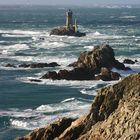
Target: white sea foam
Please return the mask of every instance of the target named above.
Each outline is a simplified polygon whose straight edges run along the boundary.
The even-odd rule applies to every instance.
[[[93,50],[94,46],[84,46],[84,48],[89,50]]]
[[[94,90],[89,91],[85,89],[83,89],[79,91],[83,94],[89,95],[96,96],[97,92]]]
[[[25,37],[30,37],[30,35],[28,33],[27,35],[23,34],[2,34],[2,37],[16,37],[20,38]]]
[[[118,18],[129,19],[133,19],[137,17],[135,16],[122,16]]]
[[[6,34],[17,34],[20,35],[18,34],[22,35],[20,34],[25,35],[33,35],[42,33],[38,31],[24,30],[0,30],[0,33],[3,34],[3,33]]]
[[[5,46],[1,46],[1,48],[0,53],[6,55],[10,55],[15,53],[16,51],[25,50],[29,49],[29,46],[25,44],[15,44],[13,45]]]
[[[40,127],[42,127],[51,122],[54,121],[60,117],[68,117],[70,116],[75,118],[85,114],[86,112],[87,114],[88,109],[90,106],[91,102],[90,102],[85,99],[75,99],[74,97],[63,100],[62,102],[55,104],[51,104],[41,105],[35,109],[24,109],[26,110],[16,109],[16,108],[5,111],[0,111],[0,116],[7,116],[10,118],[10,122],[11,126],[15,128],[22,129],[31,130]]]
[[[69,98],[62,101],[61,103],[63,103],[75,100],[75,98],[73,97],[71,98]]]

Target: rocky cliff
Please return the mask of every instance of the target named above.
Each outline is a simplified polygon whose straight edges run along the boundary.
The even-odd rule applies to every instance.
[[[134,74],[127,77],[122,80],[118,83],[114,85],[102,88],[102,89],[97,92],[97,96],[95,98],[93,102],[90,110],[87,116],[84,116],[76,120],[63,118],[54,123],[49,125],[44,128],[42,128],[35,130],[26,136],[24,137],[18,138],[15,140],[77,140],[75,139],[82,140],[139,140],[140,138],[140,114],[139,116],[140,108],[140,73],[136,74]]]

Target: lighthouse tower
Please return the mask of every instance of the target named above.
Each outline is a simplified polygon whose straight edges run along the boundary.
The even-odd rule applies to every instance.
[[[73,27],[73,23],[72,14],[73,14],[71,10],[69,9],[66,13],[66,26],[67,30],[74,28]]]

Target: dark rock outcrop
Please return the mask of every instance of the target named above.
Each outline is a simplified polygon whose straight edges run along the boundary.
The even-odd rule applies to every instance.
[[[109,81],[114,80],[120,80],[118,79],[122,76],[120,74],[116,72],[112,72],[112,71],[105,67],[102,67],[101,69],[101,73],[94,78],[97,80]]]
[[[48,67],[52,67],[61,66],[59,65],[55,62],[51,62],[53,63],[38,63],[26,64],[22,64],[18,66],[20,67],[29,68],[27,67],[34,68],[41,68]]]
[[[25,68],[39,68],[52,67],[61,66],[55,62],[51,62],[53,63],[38,63],[24,64],[26,63],[18,65],[10,64],[5,65],[5,67],[11,67],[18,68],[18,67],[22,68],[20,67]]]
[[[74,29],[71,29],[67,30],[66,27],[58,27],[60,28],[56,28],[51,31],[50,35],[58,35],[62,36],[63,35],[72,36],[81,37],[87,35],[84,33],[82,33],[78,31],[76,33]]]
[[[79,60],[75,62],[69,65],[69,66],[78,67],[82,67],[89,68],[93,69],[95,73],[99,73],[101,69],[101,67],[105,67],[110,69],[114,68],[112,67],[119,69],[124,70],[128,69],[124,66],[124,64],[119,62],[119,61],[115,59],[115,55],[113,50],[110,46],[105,44],[106,45],[97,46],[96,45],[92,51],[88,51],[81,53],[78,59]]]
[[[11,67],[15,68],[17,67],[13,64],[8,63],[8,64],[5,65],[5,67]]]
[[[59,127],[61,130],[61,125],[56,125],[55,124],[54,129],[50,129],[50,126],[54,124],[52,124],[46,127],[44,131],[36,130],[24,137],[16,140],[35,140],[36,137],[32,137],[35,136],[40,135],[39,139],[37,140],[42,140],[47,139],[50,135],[51,133],[51,137],[53,134],[53,139],[56,140],[111,140],[138,140],[140,137],[140,123],[139,125],[140,120],[139,116],[140,108],[139,103],[140,105],[140,73],[136,74],[134,74],[127,77],[122,80],[118,83],[114,85],[102,88],[102,89],[97,92],[97,96],[95,98],[91,107],[90,111],[87,116],[82,117],[74,121],[70,121],[69,125],[66,126],[61,133],[57,133],[56,129],[60,132]],[[48,132],[49,129],[49,134],[45,132]]]
[[[95,46],[95,47],[92,51],[86,52],[81,53],[79,59],[78,57],[78,61],[71,64],[68,66],[72,66],[74,67],[73,70],[67,71],[69,70],[60,70],[58,73],[54,71],[46,73],[45,75],[40,78],[43,79],[48,79],[59,80],[63,79],[70,80],[100,80],[100,79],[105,81],[114,80],[118,80],[120,76],[118,73],[110,71],[114,67],[118,69],[127,70],[129,69],[122,63],[121,63],[117,60],[115,58],[113,49],[108,45],[102,45],[100,46]],[[95,78],[95,74],[99,74],[96,76]]]
[[[126,59],[122,62],[125,64],[134,64],[139,61],[136,60],[134,61],[130,59]]]
[[[50,71],[41,77],[41,79],[46,79],[61,80],[63,79],[68,80],[94,80],[95,78],[93,71],[89,69],[81,68],[76,68],[74,69],[69,71],[67,70],[60,70],[58,73],[54,71]]]

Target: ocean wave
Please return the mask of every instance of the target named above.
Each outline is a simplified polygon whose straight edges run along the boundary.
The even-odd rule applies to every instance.
[[[95,84],[96,84],[97,81],[93,80],[91,82],[91,80],[89,81],[85,80],[81,81],[73,80],[58,80],[44,79],[40,79],[43,81],[39,82],[31,82],[30,79],[36,79],[36,77],[23,77],[19,79],[17,80],[19,80],[26,83],[35,84],[44,85],[48,85],[63,86],[78,88],[83,88],[83,87],[87,88],[90,87]]]
[[[38,31],[24,30],[0,30],[0,33],[3,34],[16,34],[20,35],[18,34],[23,35],[34,35],[42,33]]]
[[[66,56],[62,57],[64,56],[50,56],[46,55],[46,56],[42,54],[43,55],[33,56],[25,56],[27,57],[23,56],[11,56],[10,59],[15,60],[21,62],[29,62],[42,63],[46,62],[47,63],[56,62],[60,64],[62,66],[66,66],[71,63],[77,60],[78,59],[72,56],[68,58]]]
[[[121,16],[118,18],[125,19],[133,19],[137,17],[135,16]]]
[[[68,117],[70,116],[74,118],[85,114],[87,111],[91,103],[89,100],[84,99],[84,100],[76,98],[72,97],[74,98],[69,98],[64,100],[59,103],[55,104],[51,104],[41,105],[38,107],[34,109],[27,109],[23,110],[15,108],[5,111],[0,111],[0,116],[8,116],[9,118],[10,123],[11,127],[17,128],[20,129],[32,130],[39,127],[42,127],[51,122],[54,121],[60,117]]]
[[[29,48],[30,47],[26,44],[13,44],[15,45],[1,46],[0,53],[4,55],[11,55],[18,51],[23,50],[28,50]]]
[[[94,46],[84,46],[84,48],[89,50],[93,50]]]
[[[27,34],[28,35],[22,34],[2,34],[2,37],[11,37],[18,38],[27,37],[31,37],[31,35]]]
[[[88,88],[84,88],[80,90],[81,94],[92,95],[92,96],[96,96],[97,92],[97,90],[101,89],[101,88],[106,86],[107,85],[111,85],[117,82],[115,81],[106,81],[98,80],[100,81],[96,81],[94,85],[93,85]]]
[[[73,97],[71,98],[66,99],[62,101],[60,102],[63,103],[75,100],[75,98]]]

